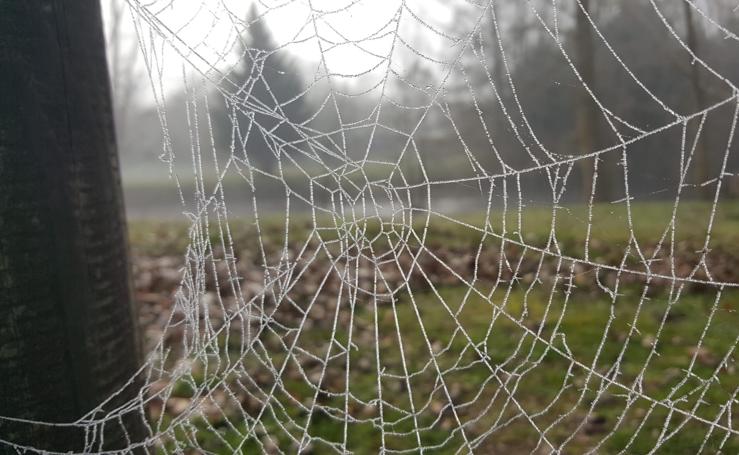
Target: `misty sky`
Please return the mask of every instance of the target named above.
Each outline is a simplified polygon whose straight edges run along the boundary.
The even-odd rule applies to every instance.
[[[330,72],[347,81],[355,80],[361,74],[384,72],[386,62],[382,62],[395,46],[394,56],[403,51],[404,44],[394,39],[398,28],[405,42],[425,52],[432,53],[441,46],[442,37],[418,20],[427,21],[430,27],[443,26],[451,20],[456,1],[442,2],[435,0],[407,0],[403,9],[401,0],[314,0],[294,1],[256,0],[259,10],[264,16],[277,41],[314,71],[320,69],[323,58]],[[244,30],[244,20],[252,2],[241,0],[155,0],[130,3],[139,10],[133,15],[127,10],[120,35],[125,43],[122,47],[129,49],[139,37],[155,76],[155,84],[160,82],[165,92],[182,85],[183,69],[188,73],[199,72],[215,79],[237,61],[236,52],[239,36]],[[110,32],[111,4],[125,0],[102,0],[107,27]],[[136,64],[142,77],[146,74],[145,59],[139,56]],[[322,53],[316,38],[316,30],[322,38]],[[400,13],[400,26],[396,19]]]

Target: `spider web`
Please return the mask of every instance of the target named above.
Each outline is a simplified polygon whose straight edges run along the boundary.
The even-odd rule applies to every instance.
[[[738,389],[732,361],[739,337],[735,325],[725,324],[736,285],[712,260],[712,236],[717,228],[739,109],[735,84],[694,53],[657,1],[648,2],[663,28],[688,58],[727,87],[726,97],[683,115],[675,111],[633,72],[580,2],[519,2],[515,7],[503,2],[458,3],[469,12],[465,31],[451,32],[417,1],[389,2],[387,20],[358,36],[350,34],[352,21],[361,20],[364,2],[263,2],[258,9],[265,19],[291,8],[306,18],[292,38],[269,53],[242,43],[240,58],[250,57],[258,70],[244,81],[233,78],[233,50],[252,25],[222,2],[206,1],[185,21],[172,14],[179,3],[129,1],[163,128],[163,158],[176,182],[191,237],[184,258],[182,279],[166,321],[133,383],[141,389],[135,399],[112,411],[99,407],[74,425],[86,429],[86,453],[105,453],[105,427],[123,425],[123,416],[137,415],[148,431],[141,439],[126,430],[128,450],[162,453],[236,452],[291,453],[490,453],[501,450],[537,453],[569,452],[598,453],[615,444],[620,453],[654,453],[686,432],[701,435],[700,451],[716,452],[737,439],[739,428],[733,419]],[[610,145],[568,154],[548,149],[516,89],[513,43],[506,39],[506,27],[525,16],[540,31],[593,103],[615,140]],[[584,12],[596,45],[604,48],[626,82],[639,86],[643,102],[660,106],[666,122],[645,128],[618,115],[585,81],[563,36],[575,11]],[[630,152],[666,133],[680,138],[670,156],[679,175],[657,236],[641,241],[638,195],[631,187]],[[251,93],[267,72],[269,57],[278,51],[305,55],[315,63],[304,92],[270,107]],[[716,116],[728,121],[719,168],[706,183],[691,180],[705,123]],[[608,158],[615,159],[619,197],[597,204],[596,188]],[[216,144],[214,109],[219,102],[229,106],[232,125],[230,151]],[[336,53],[347,48],[366,55],[367,68],[353,73],[331,69]],[[676,335],[670,327],[685,308],[700,307],[703,331]],[[581,208],[568,199],[583,161],[593,168],[592,185]],[[684,216],[685,201],[706,186],[712,191],[699,220]],[[187,97],[172,106],[164,79],[174,66],[180,73]],[[732,43],[738,39],[691,0],[686,0],[694,15]],[[252,135],[264,138],[275,164],[258,164],[247,142]],[[489,99],[507,122],[505,146],[486,120]],[[185,110],[190,137],[176,139],[169,123],[172,109]],[[284,114],[291,104],[310,97],[314,111],[299,122]],[[699,224],[701,244],[687,252],[682,224]],[[439,142],[463,164],[438,169]],[[677,336],[691,339],[689,353],[675,356],[669,346]],[[462,119],[452,100],[464,95],[472,112]],[[616,224],[617,240],[599,238],[600,228]],[[570,228],[577,230],[577,244],[561,240]],[[498,58],[491,72],[490,45]],[[482,43],[483,28],[495,38]],[[579,331],[594,334],[585,344]],[[542,225],[547,235],[531,234]],[[588,325],[577,326],[583,312]]]

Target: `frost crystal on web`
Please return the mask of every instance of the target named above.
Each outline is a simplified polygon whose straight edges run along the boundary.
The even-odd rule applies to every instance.
[[[624,10],[649,21],[649,30],[684,67],[684,81],[695,71],[710,89],[697,103],[690,92],[669,96],[658,80],[642,71],[648,48],[635,56],[622,37],[624,20],[599,2],[598,18],[587,1],[261,1],[250,7],[212,0],[196,3],[128,0],[163,129],[162,157],[176,182],[189,235],[178,292],[136,378],[142,386],[138,398],[116,411],[94,411],[77,423],[89,437],[86,453],[106,451],[98,435],[126,414],[139,414],[148,431],[129,445],[157,453],[514,453],[656,453],[688,434],[706,454],[738,445],[739,428],[733,418],[739,386],[733,358],[739,336],[733,256],[711,241],[732,209],[725,196],[733,178],[738,101],[736,79],[695,49],[684,24],[684,13],[735,52],[738,37],[699,0],[624,2]],[[167,80],[175,77],[184,89],[176,95]],[[683,330],[687,321],[698,318],[700,330]]]

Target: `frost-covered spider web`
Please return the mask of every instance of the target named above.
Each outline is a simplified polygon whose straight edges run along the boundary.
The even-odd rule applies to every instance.
[[[712,241],[733,208],[726,191],[731,182],[738,103],[735,81],[696,54],[666,1],[644,1],[658,33],[722,90],[686,110],[666,102],[654,81],[643,78],[580,1],[458,2],[264,1],[250,14],[228,2],[129,1],[163,128],[163,158],[177,186],[191,237],[183,261],[181,284],[136,378],[138,397],[113,411],[98,409],[76,424],[86,429],[88,453],[105,451],[105,428],[125,426],[126,448],[162,453],[654,453],[682,443],[707,454],[737,449],[739,428],[734,418],[739,387],[733,359],[739,335],[735,251]],[[594,47],[615,72],[611,77],[660,114],[659,125],[623,114],[616,99],[599,96],[570,37],[575,27],[586,27]],[[531,106],[515,68],[528,57],[516,47],[533,39],[541,40],[570,79],[550,82],[550,66],[529,77],[559,89],[569,85],[571,104]],[[545,109],[562,109],[559,115],[594,114],[606,137],[600,142],[574,139],[568,147],[549,147],[552,138],[535,118]],[[685,0],[695,21],[736,48],[737,36],[695,0]],[[639,157],[661,148],[659,168],[675,177],[648,186]],[[695,177],[709,123],[721,136],[704,180]],[[254,29],[265,21],[273,28],[287,24],[271,49],[255,47]],[[284,87],[289,75],[275,62],[278,55],[299,60],[299,89]],[[184,93],[175,97],[166,81],[173,71],[180,75]],[[174,112],[184,112],[186,137],[173,124]],[[612,187],[606,201],[600,198],[604,180]],[[512,33],[523,23],[537,35]],[[131,415],[146,431],[130,430]]]

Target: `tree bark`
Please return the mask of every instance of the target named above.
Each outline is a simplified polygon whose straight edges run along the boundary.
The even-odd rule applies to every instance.
[[[129,284],[126,233],[100,7],[98,0],[0,0],[0,416],[48,422],[72,422],[95,408],[116,391],[123,390],[101,409],[105,412],[126,402],[138,391],[135,382],[126,386],[139,364],[139,351]],[[83,445],[86,435],[76,426],[34,425],[0,418],[0,438],[11,443],[58,451],[100,450],[100,445]],[[107,422],[92,439],[106,441],[105,448],[122,448],[138,437],[142,417],[132,414]],[[0,444],[0,452],[12,450]]]

